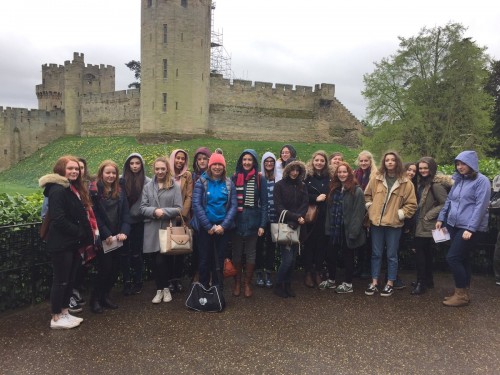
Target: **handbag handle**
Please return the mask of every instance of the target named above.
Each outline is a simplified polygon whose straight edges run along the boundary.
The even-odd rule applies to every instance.
[[[182,215],[182,213],[180,209],[177,209],[179,213],[180,219],[181,217],[182,226],[186,228],[187,226],[184,219]],[[174,227],[172,225],[172,218],[169,222],[169,228],[170,228]]]
[[[285,223],[285,220],[286,212],[288,212],[288,210],[282,210],[281,214],[280,212],[280,216],[278,222],[279,223]]]

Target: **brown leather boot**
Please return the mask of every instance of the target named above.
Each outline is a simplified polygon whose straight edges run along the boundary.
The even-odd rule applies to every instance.
[[[246,266],[245,274],[244,291],[244,296],[248,298],[248,297],[252,297],[253,293],[251,286],[253,275],[254,270],[255,268],[255,264],[251,264],[247,263]]]
[[[455,307],[459,307],[468,305],[470,301],[465,288],[456,288],[455,290],[455,294],[448,299],[442,302],[446,306]]]
[[[237,297],[240,296],[241,292],[241,282],[242,270],[241,263],[235,263],[234,265],[236,269],[237,273],[235,277],[234,275],[234,281],[233,296]]]
[[[311,272],[306,272],[305,278],[304,280],[304,284],[309,288],[314,288],[314,283]]]
[[[322,282],[323,281],[321,276],[321,272],[319,271],[318,270],[315,274],[315,280],[314,280],[316,287],[320,287],[319,286]]]

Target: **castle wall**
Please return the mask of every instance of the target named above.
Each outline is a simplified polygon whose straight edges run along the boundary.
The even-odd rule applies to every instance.
[[[308,86],[295,86],[288,84],[275,84],[264,82],[254,82],[234,79],[233,84],[219,75],[215,75],[211,77],[210,96],[209,132],[215,136],[227,139],[237,139],[320,142],[336,142],[356,147],[359,143],[358,136],[361,130],[361,124],[335,97],[335,86],[331,84],[316,85],[314,89]]]
[[[60,110],[49,111],[37,110],[30,110],[23,108],[0,107],[0,171],[3,171],[53,141],[60,137],[64,134],[64,112]]]
[[[82,136],[100,136],[104,135],[123,136],[134,136],[140,133],[140,93],[138,89],[133,89],[95,95],[85,95],[82,99],[82,107],[81,111],[82,123]]]

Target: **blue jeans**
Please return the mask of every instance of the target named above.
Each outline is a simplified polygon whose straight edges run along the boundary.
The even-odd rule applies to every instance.
[[[397,277],[398,267],[398,254],[399,244],[402,228],[397,228],[385,226],[376,226],[372,225],[370,231],[371,231],[372,247],[372,262],[371,266],[372,278],[378,280],[380,276],[380,272],[384,247],[387,247],[387,257],[388,279],[390,281],[395,281]]]
[[[225,253],[231,234],[226,232],[222,235],[215,234],[209,235],[207,231],[203,230],[198,231],[199,259],[199,280],[207,289],[210,285],[210,277],[211,275],[212,285],[218,285],[223,290],[223,266]]]
[[[466,288],[470,286],[472,269],[471,256],[471,251],[477,242],[478,240],[478,233],[473,233],[471,238],[465,241],[462,237],[465,229],[458,228],[447,226],[448,231],[450,234],[451,243],[446,258],[447,262],[452,272],[454,279],[456,288]]]
[[[295,267],[296,258],[298,251],[298,245],[294,245],[289,247],[283,245],[279,245],[279,248],[281,256],[281,263],[278,269],[276,276],[276,281],[278,284],[283,283],[290,283],[292,278],[293,271]]]

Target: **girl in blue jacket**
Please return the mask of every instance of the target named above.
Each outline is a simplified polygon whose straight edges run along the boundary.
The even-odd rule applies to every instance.
[[[477,242],[479,232],[486,232],[488,228],[488,208],[490,197],[490,180],[479,172],[477,155],[475,151],[462,151],[455,159],[456,173],[452,176],[454,184],[440,213],[436,225],[436,229],[441,229],[444,222],[450,235],[451,243],[446,259],[452,271],[455,284],[455,293],[443,301],[444,305],[457,307],[469,304],[470,300],[469,290],[471,278],[471,267],[470,254]]]
[[[225,251],[230,237],[228,232],[234,227],[234,220],[237,208],[236,189],[233,183],[226,176],[226,164],[223,155],[214,153],[210,157],[207,171],[203,173],[194,186],[192,205],[194,216],[191,223],[198,235],[199,245],[199,281],[208,288],[211,280],[212,285],[217,285],[223,290],[223,277],[222,272]]]

